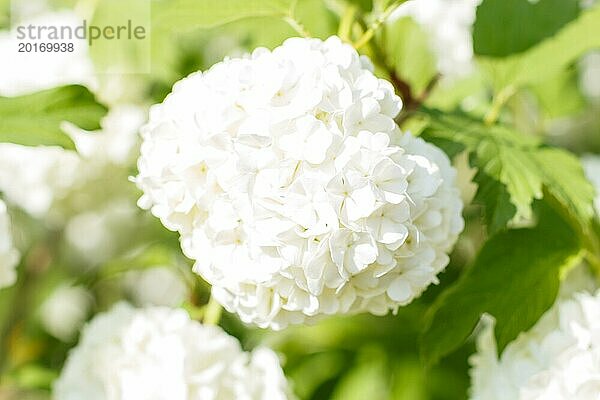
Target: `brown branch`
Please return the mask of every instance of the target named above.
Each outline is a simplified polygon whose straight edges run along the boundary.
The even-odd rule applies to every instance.
[[[396,123],[400,125],[403,122],[415,111],[419,109],[429,96],[441,77],[439,74],[433,77],[421,94],[417,96],[414,95],[410,86],[406,81],[399,77],[395,71],[390,71],[390,80],[393,85],[402,99],[403,103],[403,109],[396,119]]]

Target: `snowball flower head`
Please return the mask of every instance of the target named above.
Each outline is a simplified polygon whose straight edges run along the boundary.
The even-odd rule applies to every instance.
[[[119,304],[107,313],[99,315],[84,329],[79,344],[70,354],[61,375],[54,386],[54,400],[274,400],[287,399],[287,385],[277,357],[271,350],[260,348],[250,353],[243,352],[238,341],[216,326],[204,326],[190,319],[184,311],[160,307],[137,309],[125,304]]]
[[[0,200],[0,289],[11,285],[15,283],[17,277],[16,274],[15,267],[19,260],[19,253],[13,246],[10,220],[5,203]]]
[[[597,400],[600,390],[600,291],[594,295],[583,293],[574,294],[570,299],[560,301],[528,332],[520,335],[517,339],[507,346],[499,360],[497,356],[496,345],[491,324],[483,331],[478,340],[478,353],[471,358],[473,369],[471,373],[473,382],[471,400]]]
[[[165,101],[151,109],[149,122],[142,130],[143,139],[137,183],[144,192],[139,204],[161,219],[165,227],[180,232],[183,252],[196,261],[194,270],[213,285],[213,294],[230,311],[238,313],[243,321],[277,329],[327,314],[365,312],[383,314],[409,303],[436,279],[436,275],[448,264],[447,254],[462,229],[461,203],[450,161],[439,149],[400,131],[393,120],[402,106],[390,83],[374,76],[370,62],[336,37],[325,40],[292,38],[274,50],[258,49],[243,58],[227,59],[204,73],[196,73],[177,83]]]

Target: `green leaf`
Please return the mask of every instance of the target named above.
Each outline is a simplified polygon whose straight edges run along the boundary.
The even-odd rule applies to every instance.
[[[536,228],[512,230],[500,233],[486,242],[472,266],[455,285],[443,292],[429,310],[426,317],[426,327],[421,338],[421,351],[426,363],[433,364],[459,347],[469,337],[483,313],[489,313],[496,318],[496,337],[500,353],[521,332],[529,330],[553,303],[558,292],[561,269],[570,267],[578,258],[580,243],[568,224],[546,206],[540,216],[540,222]]]
[[[532,215],[532,201],[540,199],[546,194],[552,198],[584,236],[589,231],[591,222],[594,216],[593,201],[595,194],[594,189],[585,177],[579,161],[574,155],[557,148],[545,147],[536,139],[522,134],[502,125],[487,126],[482,122],[462,114],[446,114],[436,111],[429,110],[430,123],[422,134],[424,138],[437,144],[445,150],[455,153],[457,144],[469,152],[471,165],[479,170],[474,180],[480,185],[475,199],[484,205],[489,232],[494,233],[501,229],[513,218],[519,220],[530,219]]]
[[[31,94],[15,97],[0,97],[0,142],[8,142],[31,146],[44,145],[57,145],[69,149],[75,149],[74,144],[70,137],[64,133],[60,127],[61,123],[65,121],[71,122],[82,129],[90,131],[100,129],[100,121],[107,111],[106,107],[98,103],[93,95],[86,87],[78,85],[72,85],[46,90]]]
[[[151,3],[147,0],[103,0],[96,3],[91,24],[100,27],[110,26],[115,27],[131,25],[145,28],[144,39],[131,40],[127,38],[103,39],[97,40],[89,47],[90,55],[95,67],[96,71],[100,73],[98,77],[101,81],[105,79],[115,79],[113,74],[136,73],[150,73],[150,64],[151,40],[149,36],[151,32]],[[109,77],[103,76],[105,72],[109,73]],[[126,89],[121,89],[126,93]]]
[[[239,0],[225,0],[221,1],[207,0],[164,0],[153,3],[152,12],[151,49],[152,73],[167,81],[172,81],[180,78],[179,74],[173,72],[177,70],[176,59],[178,54],[179,40],[181,35],[202,29],[212,29],[235,22],[254,22],[259,27],[253,30],[258,34],[267,34],[274,29],[278,30],[282,25],[291,32],[289,36],[298,35],[283,21],[282,17],[289,15],[295,2],[294,0],[263,0],[259,1]],[[276,17],[276,19],[265,20],[261,17]]]
[[[44,389],[48,390],[52,387],[52,383],[58,378],[58,373],[56,370],[50,369],[40,365],[32,364],[28,364],[19,368],[11,373],[11,378],[14,379],[20,389]]]
[[[11,1],[9,0],[0,0],[0,29],[4,30],[8,30],[10,27],[10,15]]]
[[[556,76],[539,84],[535,85],[531,88],[533,92],[536,96],[545,115],[552,118],[572,115],[582,110],[585,105],[585,100],[578,86],[578,74],[576,68],[571,68],[561,72]]]
[[[527,0],[484,0],[477,9],[476,18],[473,29],[473,44],[475,54],[496,57],[502,57],[527,50],[544,39],[553,35],[568,22],[576,18],[579,12],[579,0],[541,0],[534,2]]]
[[[492,78],[496,89],[500,89],[510,86],[518,87],[539,84],[556,76],[570,65],[586,52],[595,48],[600,48],[600,5],[583,13],[576,19],[567,24],[553,36],[543,41],[525,52],[500,59],[491,57],[479,57],[478,60]]]
[[[473,180],[479,183],[474,202],[485,206],[485,221],[488,228],[489,232],[494,233],[504,229],[517,212],[516,208],[510,200],[510,195],[506,187],[501,182],[486,175],[483,171],[479,170]]]
[[[435,57],[430,49],[428,36],[418,24],[410,18],[401,18],[391,24],[386,24],[382,35],[383,47],[387,58],[386,63],[392,67],[399,78],[408,83],[414,96],[419,96],[427,87],[437,73]]]
[[[153,29],[175,29],[179,31],[203,28],[211,28],[245,18],[265,16],[283,16],[288,14],[294,0],[263,0],[259,1],[239,0],[224,0],[220,1],[208,0],[168,0],[156,3],[153,7]]]
[[[363,350],[359,362],[352,367],[337,386],[331,397],[332,400],[360,400],[371,397],[379,399],[390,398],[390,390],[389,386],[390,378],[390,373],[389,368],[386,362],[386,355],[382,349],[376,348]]]

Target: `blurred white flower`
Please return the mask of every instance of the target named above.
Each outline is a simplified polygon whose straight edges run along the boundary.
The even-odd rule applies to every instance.
[[[455,182],[455,172],[446,156],[435,147],[400,131],[393,120],[402,106],[390,83],[373,76],[370,62],[334,36],[326,40],[293,38],[274,50],[258,49],[246,57],[227,59],[204,73],[196,73],[177,83],[165,102],[152,108],[149,122],[142,130],[143,140],[137,182],[144,193],[138,205],[152,211],[168,229],[179,231],[184,254],[196,261],[194,270],[213,285],[213,294],[230,311],[238,313],[243,321],[277,329],[328,314],[365,312],[383,314],[409,303],[430,284],[437,281],[436,275],[449,263],[447,254],[463,227],[462,204]]]
[[[86,160],[97,165],[103,165],[110,164],[122,166],[128,165],[134,155],[138,141],[138,130],[146,119],[146,111],[140,107],[132,105],[122,104],[117,106],[113,106],[101,123],[102,131],[92,133],[84,131],[71,124],[65,124],[65,130],[74,140],[79,154]]]
[[[48,43],[48,37],[37,38],[38,32],[37,28],[32,30],[36,37],[18,40],[16,28],[21,25],[26,28],[30,26],[35,28],[52,26],[59,27],[66,26],[72,29],[83,24],[83,19],[71,11],[45,13],[22,21],[16,21],[13,31],[0,31],[0,60],[10,60],[10,62],[0,62],[0,96],[14,96],[68,84],[82,84],[93,88],[96,84],[92,62],[88,55],[88,47],[85,39],[52,40],[53,43],[74,43],[74,52],[17,52],[19,43]],[[42,32],[47,34],[48,30]]]
[[[89,313],[92,301],[92,297],[85,287],[79,286],[62,285],[55,289],[50,295],[42,304],[39,310],[39,318],[41,323],[45,330],[53,336],[64,341],[69,341],[73,339],[83,325]]]
[[[597,3],[597,0],[580,0],[580,6],[585,9],[585,8],[589,8],[593,6]]]
[[[79,158],[76,153],[67,151],[57,147],[30,147],[7,143],[0,143],[0,190],[4,193],[6,200],[20,207],[35,217],[42,217],[48,212],[55,198],[61,198],[75,182],[79,164]]]
[[[10,217],[9,217],[5,203],[0,200],[0,289],[14,284],[17,278],[15,268],[20,258],[20,254],[13,246]]]
[[[596,190],[596,197],[594,202],[597,213],[600,213],[600,156],[596,155],[587,155],[582,158],[582,163],[586,176],[594,186]]]
[[[586,96],[593,100],[600,100],[600,51],[593,51],[583,57],[579,64],[580,70],[580,85],[583,92]]]
[[[473,70],[473,58],[472,27],[475,21],[476,9],[482,0],[410,0],[400,6],[389,18],[389,24],[403,17],[412,17],[429,35],[432,50],[437,57],[438,70],[445,76],[452,78],[465,76]]]
[[[11,23],[14,24],[16,22],[30,19],[37,15],[42,14],[49,13],[50,9],[50,5],[48,4],[48,0],[30,0],[25,2],[23,1],[14,1],[10,2],[10,15]]]
[[[54,385],[54,400],[241,400],[276,400],[289,398],[286,380],[280,367],[278,358],[270,349],[258,348],[251,353],[243,352],[237,339],[227,334],[219,327],[202,325],[190,319],[184,311],[158,307],[142,309],[135,309],[125,304],[120,304],[107,313],[98,315],[83,331],[80,343],[70,354],[61,375]]]
[[[595,295],[579,293],[566,300],[561,300],[547,312],[531,330],[522,334],[514,341],[508,345],[498,360],[492,322],[487,326],[478,338],[478,353],[471,357],[472,371],[472,400],[597,400],[600,389],[600,292]]]
[[[136,218],[136,209],[130,198],[123,197],[99,205],[89,204],[90,208],[69,218],[65,226],[65,237],[67,242],[78,257],[93,265],[98,265],[110,259],[118,250],[121,240],[132,232],[128,225]]]
[[[164,306],[175,307],[180,305],[187,298],[188,290],[186,284],[182,278],[173,268],[165,267],[156,267],[139,271],[134,270],[127,272],[124,278],[124,284],[125,288],[129,293],[134,303],[139,306]]]
[[[99,204],[98,200],[106,197],[90,195],[95,191],[113,192],[110,197],[114,197],[115,184],[114,179],[121,179],[123,184],[127,186],[127,173],[124,169],[131,157],[137,141],[137,130],[144,120],[144,113],[140,108],[126,105],[113,108],[102,122],[103,130],[93,133],[85,132],[70,124],[65,124],[65,131],[74,139],[78,152],[67,151],[61,148],[44,146],[32,147],[0,142],[0,191],[4,193],[6,200],[20,207],[37,218],[47,217],[53,221],[62,224],[69,213],[88,209]],[[115,173],[114,167],[122,170],[120,175]]]

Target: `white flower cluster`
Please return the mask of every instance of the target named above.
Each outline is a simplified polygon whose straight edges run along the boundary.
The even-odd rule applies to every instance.
[[[184,311],[158,307],[142,309],[135,309],[125,304],[119,304],[109,312],[98,316],[84,329],[79,344],[70,354],[60,377],[55,383],[53,392],[55,400],[224,400],[281,400],[289,398],[287,384],[276,355],[269,349],[259,348],[250,353],[243,352],[238,341],[215,326],[204,326],[190,319]]]
[[[597,400],[600,391],[600,293],[595,294],[579,293],[566,300],[559,301],[529,332],[522,334],[506,348],[498,360],[492,324],[488,325],[478,340],[478,353],[471,358],[472,370],[472,400]]]
[[[196,261],[194,270],[213,285],[213,294],[230,311],[238,313],[243,321],[277,329],[328,314],[364,312],[383,314],[409,303],[436,279],[436,275],[449,263],[447,254],[463,227],[462,205],[450,161],[439,149],[400,131],[393,120],[402,106],[390,83],[374,76],[369,61],[336,37],[325,40],[292,38],[274,50],[258,49],[246,57],[227,59],[204,73],[196,73],[177,83],[165,101],[151,109],[150,121],[142,130],[143,140],[137,182],[144,193],[138,204],[160,218],[165,226],[180,233],[184,253]]]
[[[390,23],[404,17],[412,17],[430,36],[430,43],[433,51],[437,57],[438,69],[443,75],[451,78],[464,76],[471,72],[473,67],[472,27],[475,21],[476,8],[482,0],[411,0],[400,6],[390,17]]]
[[[17,278],[15,269],[14,269],[19,260],[20,256],[18,251],[13,246],[11,227],[10,218],[7,212],[6,204],[0,200],[0,289],[14,284]]]

